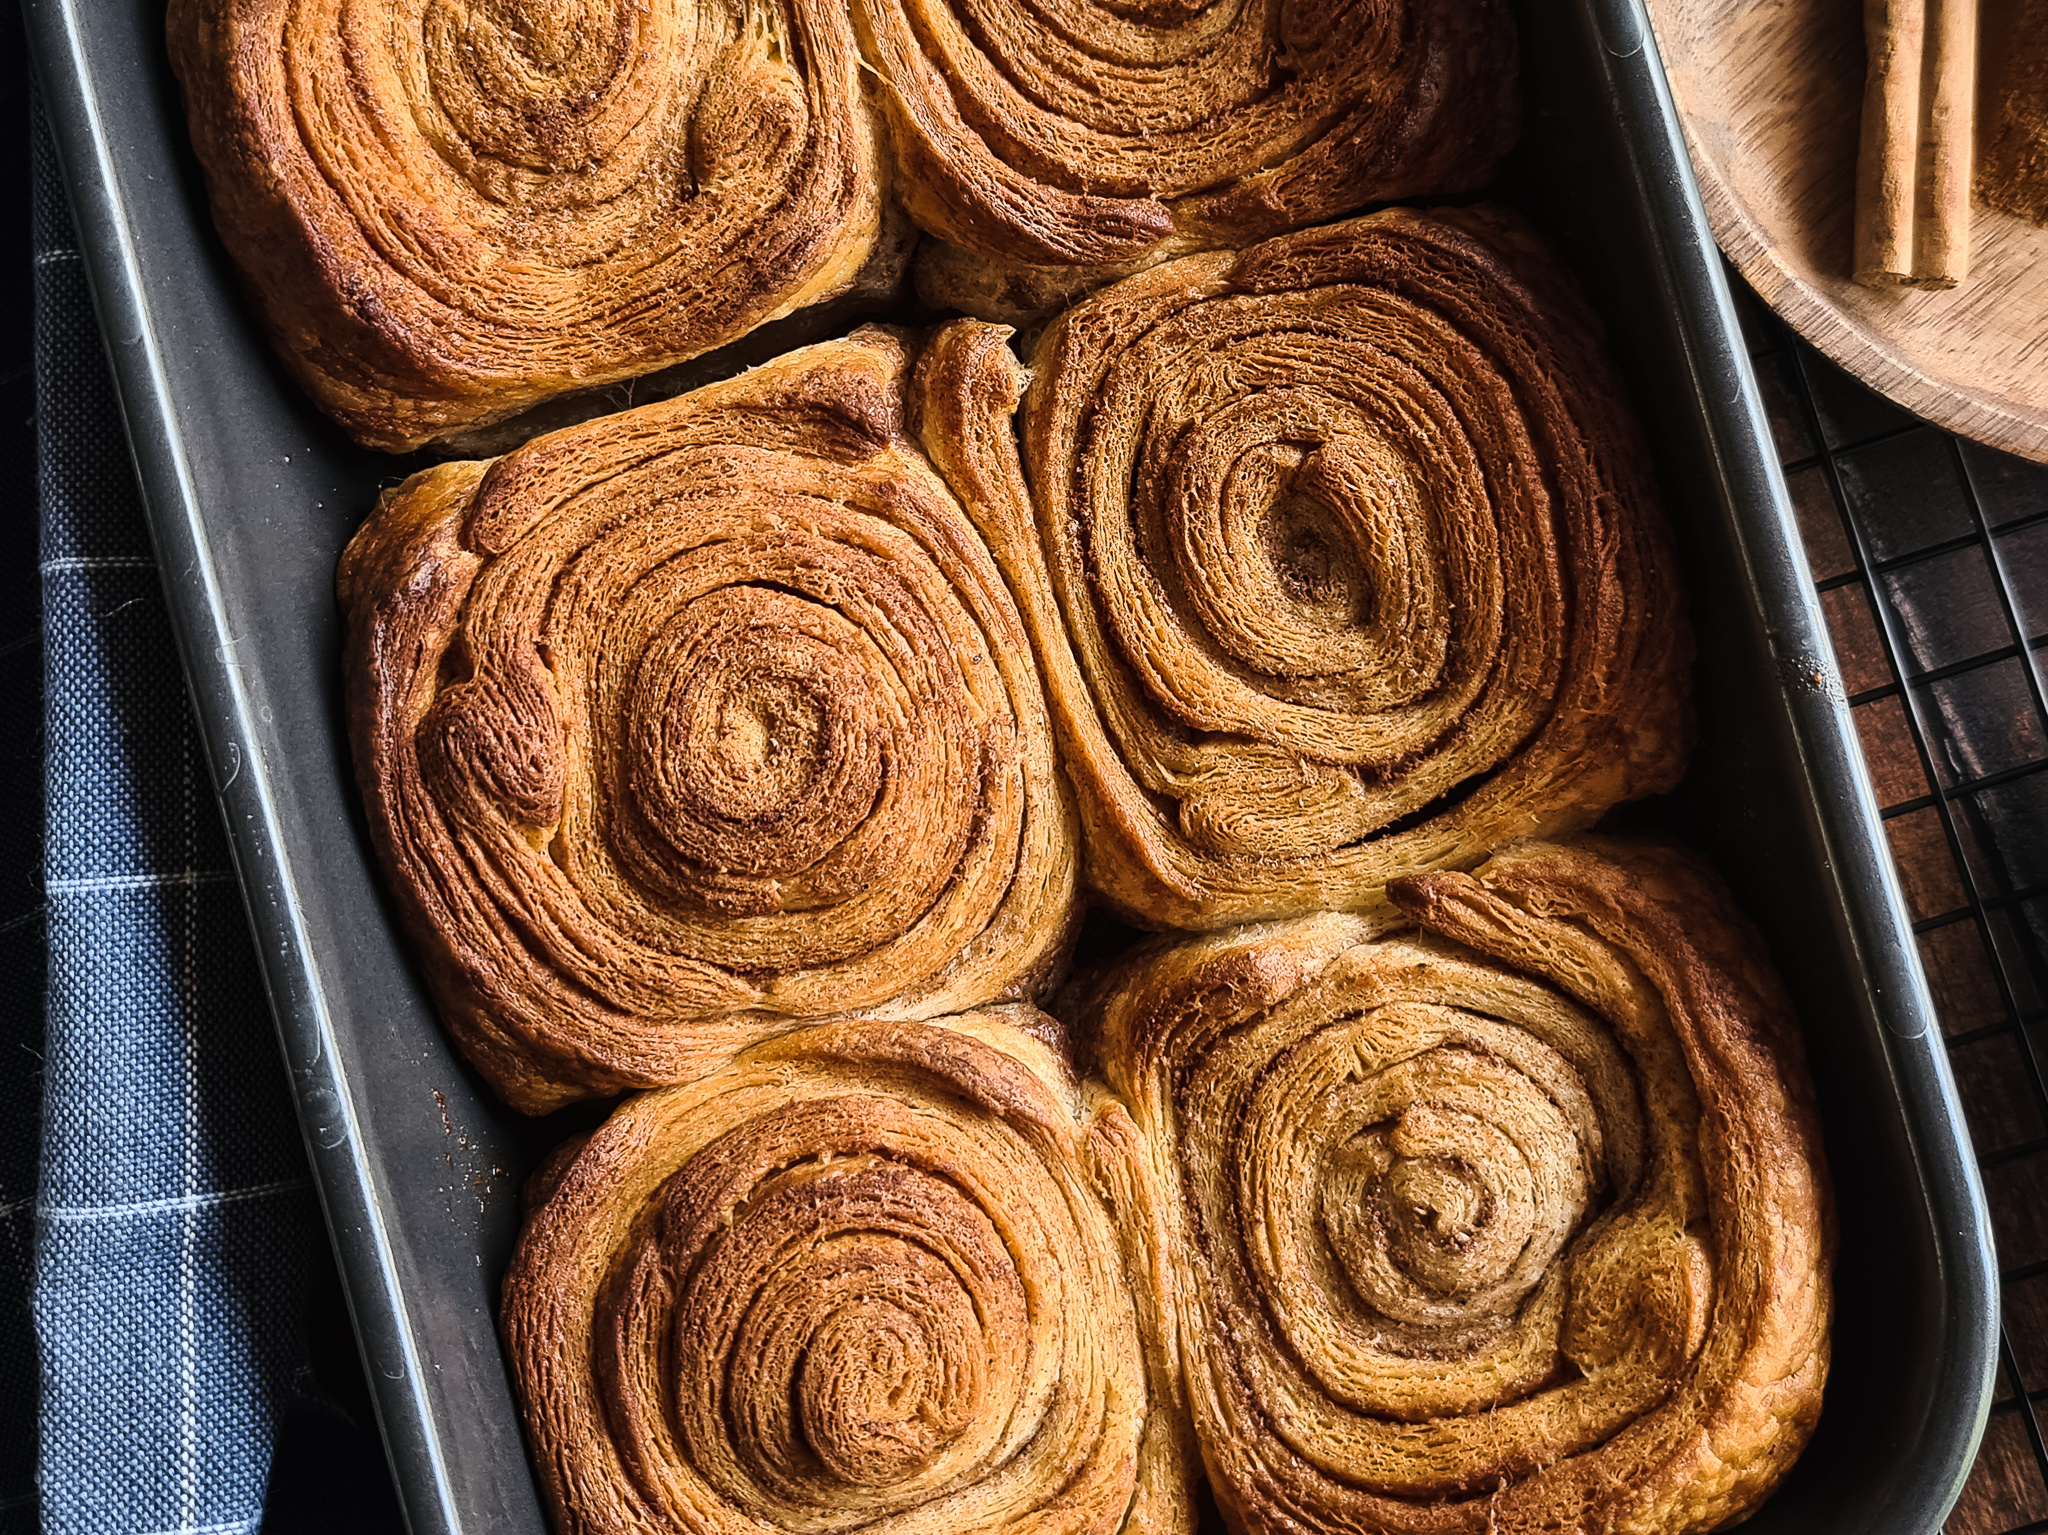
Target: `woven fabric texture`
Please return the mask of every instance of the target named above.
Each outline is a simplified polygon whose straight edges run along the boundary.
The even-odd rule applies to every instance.
[[[0,1535],[24,1535],[35,1528],[36,1364],[30,1308],[43,1025],[44,939],[40,868],[42,835],[41,672],[34,473],[30,196],[27,156],[0,156],[0,206],[19,210],[13,223],[0,223],[7,281],[0,281],[0,717],[15,723],[0,735],[0,795],[11,811],[0,819]],[[25,145],[29,110],[26,70],[0,71],[0,109],[12,142]],[[21,55],[21,26],[18,10],[0,6],[0,60]]]
[[[10,1260],[32,1233],[32,1315],[38,1370],[35,1494],[21,1489],[20,1394],[9,1393],[0,1457],[11,1524],[54,1531],[235,1532],[259,1528],[277,1435],[290,1400],[310,1389],[302,1311],[319,1220],[236,884],[181,675],[69,214],[46,130],[34,132],[33,240],[35,451],[41,602],[43,908],[0,930],[0,958],[29,967],[14,933],[45,937],[38,1158],[33,1192],[5,1187]],[[17,730],[35,729],[34,700],[21,700]]]

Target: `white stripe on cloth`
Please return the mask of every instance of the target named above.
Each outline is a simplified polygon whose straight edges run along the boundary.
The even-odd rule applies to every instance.
[[[198,1341],[196,1314],[198,1279],[196,1259],[198,1216],[196,1209],[187,1209],[182,1222],[178,1266],[179,1292],[178,1316],[180,1350],[178,1472],[181,1526],[192,1526],[197,1519],[201,1491],[197,1389]],[[180,1010],[187,1038],[182,1148],[188,1197],[197,1191],[199,1138],[198,1103],[199,1007],[195,960],[198,913],[198,882],[185,884],[183,949],[179,973]],[[195,753],[188,749],[182,753],[182,815],[185,846],[188,860],[196,853],[193,761]]]
[[[160,1199],[100,1206],[35,1206],[35,1213],[41,1219],[69,1222],[85,1222],[97,1219],[115,1219],[200,1211],[221,1205],[274,1196],[310,1187],[310,1178],[300,1177],[238,1189],[190,1194]],[[23,1201],[11,1206],[0,1206],[0,1217],[10,1214],[29,1202]]]
[[[186,870],[156,873],[53,880],[47,883],[45,892],[51,895],[70,895],[128,891],[167,887],[208,885],[232,882],[236,877],[231,870]]]
[[[47,574],[112,569],[153,569],[156,562],[152,556],[77,556],[54,558],[42,561],[39,566],[40,573]]]

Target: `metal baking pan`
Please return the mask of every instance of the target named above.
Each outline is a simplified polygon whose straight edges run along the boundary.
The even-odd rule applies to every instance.
[[[39,77],[66,171],[180,643],[395,1475],[414,1535],[545,1530],[493,1322],[498,1282],[515,1236],[518,1180],[564,1127],[504,1110],[450,1050],[404,953],[368,854],[342,732],[334,561],[377,493],[408,466],[352,448],[286,378],[253,325],[210,224],[163,47],[161,0],[24,0]],[[1803,1016],[1840,1206],[1839,1313],[1824,1417],[1807,1455],[1750,1527],[1762,1531],[1935,1532],[1961,1486],[1988,1412],[1995,1358],[1996,1282],[1984,1205],[1956,1096],[1776,460],[1640,0],[1524,0],[1526,140],[1495,189],[1551,237],[1599,310],[1649,436],[1680,545],[1702,649],[1696,679],[1703,744],[1679,793],[1625,818],[1667,825],[1714,857],[1766,935]]]

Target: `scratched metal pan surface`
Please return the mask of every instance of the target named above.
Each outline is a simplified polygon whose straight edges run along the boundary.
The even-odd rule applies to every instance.
[[[339,691],[334,561],[378,491],[407,466],[352,447],[287,380],[252,323],[209,222],[162,41],[162,0],[24,0],[41,86],[59,142],[178,633],[318,1180],[402,1499],[414,1535],[545,1529],[494,1324],[495,1294],[515,1236],[517,1183],[564,1127],[505,1110],[450,1050],[406,955],[372,865],[347,764]],[[1715,857],[1769,941],[1803,1015],[1842,1213],[1835,1366],[1814,1444],[1752,1530],[1933,1533],[1959,1490],[1988,1410],[1994,1365],[1996,1288],[1981,1188],[1782,483],[1640,0],[1524,0],[1527,137],[1493,194],[1523,210],[1553,239],[1601,312],[1652,444],[1680,542],[1702,649],[1696,679],[1703,745],[1679,793],[1633,818],[1668,826]]]

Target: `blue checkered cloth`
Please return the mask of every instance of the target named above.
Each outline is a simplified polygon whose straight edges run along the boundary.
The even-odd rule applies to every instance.
[[[38,115],[33,134],[33,442],[0,441],[18,493],[31,462],[37,518],[18,517],[15,563],[41,577],[0,589],[0,706],[14,723],[0,765],[33,834],[10,828],[0,889],[0,1046],[15,1069],[0,1072],[0,1372],[0,1531],[229,1534],[234,1531],[390,1526],[389,1492],[373,1442],[317,1378],[308,1304],[332,1270],[241,900],[196,732],[55,158]]]

